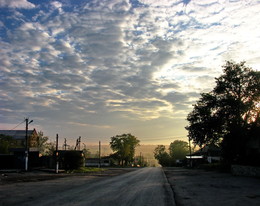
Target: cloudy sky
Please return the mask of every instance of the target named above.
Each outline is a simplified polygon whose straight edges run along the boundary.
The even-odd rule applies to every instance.
[[[176,139],[186,140],[187,133],[184,128],[187,124],[185,118],[202,92],[209,92],[215,85],[214,78],[219,76],[226,60],[233,60],[239,62],[245,60],[249,66],[256,70],[260,69],[260,1],[253,0],[99,0],[0,0],[0,129],[25,129],[25,122],[16,128],[27,116],[35,121],[28,128],[35,128],[54,140],[57,133],[62,138],[72,141],[81,136],[84,143],[109,142],[111,136],[124,133],[131,133],[139,138],[142,144],[168,144]]]

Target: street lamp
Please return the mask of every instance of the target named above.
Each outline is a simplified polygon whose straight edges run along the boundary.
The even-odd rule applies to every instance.
[[[25,119],[26,125],[26,129],[25,144],[25,171],[28,171],[28,154],[29,156],[28,152],[29,154],[28,149],[28,125],[34,121],[32,119],[30,122],[28,118]]]

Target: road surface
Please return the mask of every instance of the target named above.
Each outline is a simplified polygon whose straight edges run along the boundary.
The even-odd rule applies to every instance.
[[[170,206],[175,205],[172,192],[165,176],[161,168],[141,168],[125,174],[113,177],[103,178],[81,176],[64,178],[46,181],[38,182],[17,183],[9,185],[4,185],[0,186],[0,206],[12,206],[16,205],[23,206],[27,205],[48,206],[56,206],[60,205],[64,206],[68,205],[83,206],[143,206]]]

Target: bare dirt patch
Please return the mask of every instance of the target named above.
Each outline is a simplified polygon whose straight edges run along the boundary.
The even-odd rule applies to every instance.
[[[212,206],[249,206],[260,206],[260,179],[258,178],[235,176],[228,173],[224,173],[209,171],[191,169],[177,168],[164,168],[164,171],[169,182],[174,192],[176,203],[177,206],[199,206],[203,205]]]

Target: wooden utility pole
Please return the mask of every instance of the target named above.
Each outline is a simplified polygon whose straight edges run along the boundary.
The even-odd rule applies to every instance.
[[[64,139],[64,147],[65,151],[66,151],[68,144],[67,146],[67,141],[65,137]]]
[[[142,152],[140,152],[140,167],[142,167]]]
[[[81,136],[79,136],[78,145],[79,151],[80,149]]]
[[[25,141],[25,171],[28,171],[28,162],[29,156],[28,141],[28,125],[34,121],[32,119],[29,123],[29,118],[26,118],[25,120],[26,124],[26,128]]]
[[[99,141],[99,168],[101,168],[101,141]]]
[[[55,172],[58,173],[59,172],[58,169],[59,171],[59,167],[58,154],[59,156],[58,151],[58,137],[59,139],[58,134],[56,134],[56,167]]]
[[[25,141],[25,171],[28,171],[28,118],[25,119],[26,124],[26,128]]]
[[[80,137],[76,140],[76,144],[74,150],[78,150],[79,149],[80,151],[80,142],[81,136],[78,136]]]

